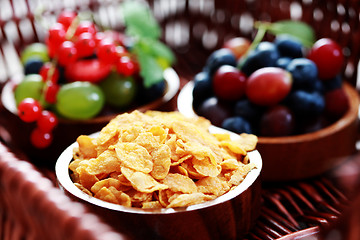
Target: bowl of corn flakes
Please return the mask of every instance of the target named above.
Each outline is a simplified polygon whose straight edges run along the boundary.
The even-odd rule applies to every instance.
[[[188,239],[204,239],[217,238],[236,239],[243,236],[250,230],[259,213],[261,188],[259,177],[262,166],[261,156],[256,149],[257,136],[249,134],[236,134],[213,126],[203,117],[187,118],[178,112],[148,111],[144,113],[136,111],[120,114],[109,122],[101,131],[90,135],[82,135],[61,154],[57,161],[55,169],[59,186],[70,197],[88,205],[90,209],[102,216],[105,221],[121,232],[135,238]]]

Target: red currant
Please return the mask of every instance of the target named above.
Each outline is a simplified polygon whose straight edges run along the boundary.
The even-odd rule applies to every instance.
[[[57,126],[58,122],[58,120],[55,114],[49,111],[45,110],[43,110],[39,119],[37,120],[37,124],[38,128],[44,132],[50,132]]]
[[[58,69],[54,66],[52,62],[46,62],[41,68],[39,72],[39,73],[42,77],[43,81],[46,82],[50,80],[53,83],[57,83],[60,74]]]
[[[20,102],[18,106],[18,114],[21,120],[22,120],[25,122],[33,122],[37,120],[40,117],[42,109],[38,101],[32,98],[26,98]]]
[[[77,13],[72,11],[64,11],[60,13],[58,17],[57,22],[62,24],[63,25],[65,30],[67,30],[70,26],[75,18],[77,17]]]
[[[44,93],[45,95],[45,101],[51,104],[54,104],[56,101],[56,97],[59,90],[60,90],[60,86],[58,84],[51,82],[47,82],[46,84],[46,88]]]
[[[75,44],[78,54],[79,57],[84,57],[91,56],[94,52],[96,45],[96,43],[94,37],[91,33],[87,32],[83,32],[85,33],[80,34]]]
[[[328,38],[322,38],[315,42],[309,53],[308,58],[313,61],[316,65],[318,69],[318,75],[320,79],[325,80],[334,78],[335,76],[339,74],[343,66],[344,58],[341,47],[333,40]]]
[[[66,31],[64,27],[61,23],[54,23],[56,24],[52,25],[48,31],[48,45],[51,45],[52,47],[56,47],[60,46],[61,43],[65,41],[66,35]]]
[[[116,65],[116,69],[118,73],[123,75],[126,76],[130,76],[134,74],[137,68],[136,69],[136,65],[129,57],[125,56],[122,56],[118,61]]]
[[[117,61],[118,57],[116,46],[112,40],[105,38],[99,42],[97,52],[97,56],[100,61],[104,63],[113,64]]]
[[[48,147],[51,143],[53,139],[53,137],[51,133],[42,131],[41,129],[37,128],[35,128],[32,132],[30,136],[31,143],[37,148],[42,149]]]
[[[59,49],[58,54],[58,60],[59,64],[65,66],[75,62],[77,59],[77,50],[74,43],[70,41],[67,41],[63,42]]]
[[[94,24],[90,21],[81,21],[78,25],[75,32],[75,36],[79,36],[81,34],[86,32],[91,34],[93,35],[97,33],[96,28]]]

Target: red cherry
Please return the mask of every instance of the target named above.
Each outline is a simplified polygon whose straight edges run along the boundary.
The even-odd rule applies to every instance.
[[[315,42],[309,53],[308,58],[313,61],[317,65],[318,71],[318,75],[320,79],[325,80],[334,78],[335,76],[339,74],[343,66],[344,58],[341,47],[337,43],[331,39],[327,38],[322,38]]]
[[[63,66],[65,66],[74,63],[77,59],[77,50],[75,47],[74,43],[70,41],[64,41],[61,45],[58,51],[58,63]]]
[[[213,77],[213,87],[216,97],[217,95],[220,99],[227,100],[237,100],[243,97],[245,92],[246,82],[246,75],[242,73],[239,69],[229,65],[223,65],[216,71]]]
[[[39,72],[39,73],[42,77],[43,81],[46,82],[50,80],[53,83],[57,83],[60,74],[58,69],[55,66],[54,67],[52,62],[46,62],[41,68]],[[50,71],[51,69],[52,73],[48,71]]]
[[[37,121],[37,125],[40,130],[44,132],[50,132],[56,127],[58,123],[58,119],[55,114],[49,111],[45,110],[41,112],[41,116],[40,117]]]
[[[25,122],[33,122],[37,120],[40,117],[42,109],[38,101],[32,98],[25,98],[19,103],[18,108],[18,114],[21,120],[22,120]]]
[[[60,13],[58,17],[57,22],[62,24],[63,25],[65,30],[67,30],[77,16],[77,13],[72,11],[64,11]]]
[[[37,128],[36,128],[31,132],[30,139],[30,140],[33,146],[34,146],[37,148],[42,149],[48,147],[51,143],[53,139],[53,137],[51,133],[42,131],[41,129]]]
[[[278,103],[286,97],[289,93],[291,89],[292,83],[292,77],[290,73],[283,69],[274,67],[264,67],[266,68],[261,68],[252,73],[247,80],[246,93],[247,96],[250,101],[256,104],[266,106],[274,105]]]

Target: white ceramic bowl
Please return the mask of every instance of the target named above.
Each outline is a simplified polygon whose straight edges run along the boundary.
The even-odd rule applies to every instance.
[[[256,165],[256,168],[250,171],[242,183],[231,191],[213,200],[183,208],[176,209],[172,208],[150,209],[152,210],[127,207],[106,202],[90,196],[86,194],[76,187],[72,181],[69,172],[69,164],[73,158],[73,149],[78,146],[76,142],[72,144],[61,154],[56,163],[55,171],[59,186],[69,196],[73,199],[85,203],[95,212],[102,216],[104,220],[120,231],[132,237],[152,239],[154,238],[169,239],[237,239],[247,233],[252,226],[259,213],[260,207],[260,194],[261,188],[259,178],[262,167],[262,160],[259,152],[255,150],[248,153],[250,161]],[[209,132],[224,132],[224,130],[212,126]],[[238,135],[231,133],[231,138],[237,138]]]

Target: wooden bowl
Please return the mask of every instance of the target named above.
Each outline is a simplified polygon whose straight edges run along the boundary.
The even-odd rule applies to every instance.
[[[122,113],[124,111],[113,111],[105,115],[101,115],[97,117],[87,120],[77,120],[59,119],[59,124],[54,130],[53,141],[49,147],[42,149],[35,148],[30,142],[30,133],[35,127],[35,123],[25,123],[18,117],[14,97],[13,88],[16,82],[8,81],[4,86],[2,90],[1,99],[2,109],[0,106],[0,111],[3,115],[0,119],[0,137],[4,139],[9,145],[22,151],[29,157],[31,161],[40,166],[50,167],[53,169],[56,159],[65,148],[70,144],[75,141],[78,136],[82,134],[90,134],[99,131],[114,117],[118,114]],[[136,108],[140,111],[145,111],[151,109],[157,109],[162,107],[171,101],[175,97],[179,90],[180,82],[178,75],[172,68],[164,70],[164,78],[166,82],[166,89],[164,95],[160,98],[154,101]],[[133,111],[135,108],[129,109],[126,111]]]
[[[263,161],[263,166],[262,179],[265,181],[280,181],[297,180],[312,177],[324,173],[342,162],[350,155],[356,151],[355,146],[358,134],[358,119],[359,97],[357,91],[349,83],[344,83],[344,88],[348,96],[350,104],[349,109],[343,117],[329,126],[320,130],[310,133],[293,136],[277,137],[259,137],[257,148],[261,154]],[[180,92],[178,98],[177,103],[179,111],[187,116],[195,116],[196,114],[193,109],[192,104],[192,96],[193,82],[191,81],[184,86]]]
[[[135,239],[169,239],[173,240],[180,239],[240,239],[250,230],[259,214],[261,197],[261,185],[259,180],[259,176],[262,168],[262,158],[257,150],[248,153],[250,161],[256,164],[256,168],[250,171],[241,184],[231,191],[213,200],[183,208],[165,208],[153,210],[145,210],[138,208],[125,207],[120,205],[109,203],[87,195],[76,187],[72,181],[69,172],[69,164],[72,160],[73,148],[77,146],[77,141],[71,145],[61,154],[56,163],[55,171],[59,186],[69,196],[73,199],[87,204],[89,208],[96,213],[117,230]],[[214,127],[209,129],[211,132],[223,132],[224,130]],[[235,134],[232,134],[232,139],[239,136]]]

